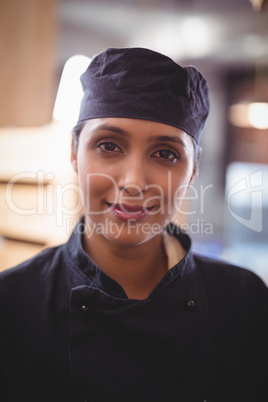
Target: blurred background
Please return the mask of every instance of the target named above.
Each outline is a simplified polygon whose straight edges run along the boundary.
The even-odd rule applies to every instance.
[[[202,136],[201,146],[203,150],[199,177],[176,218],[184,230],[189,232],[193,240],[193,247],[196,252],[224,259],[255,271],[268,283],[268,101],[268,0],[18,0],[0,0],[0,50],[1,54],[0,87],[1,91],[0,128],[0,271],[36,254],[45,247],[58,244],[66,240],[82,212],[76,180],[69,162],[71,129],[75,122],[81,92],[79,77],[93,56],[107,47],[141,46],[162,52],[182,65],[195,65],[207,78],[210,88],[211,113]]]

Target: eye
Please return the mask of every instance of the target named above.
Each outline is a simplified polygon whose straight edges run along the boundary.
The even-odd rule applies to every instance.
[[[98,144],[97,143],[97,147],[107,152],[122,152],[121,148],[118,147],[115,143],[107,141],[103,142],[102,142]]]
[[[179,157],[176,153],[168,149],[163,149],[156,152],[154,152],[152,156],[155,158],[157,158],[169,161],[175,161],[180,158]]]

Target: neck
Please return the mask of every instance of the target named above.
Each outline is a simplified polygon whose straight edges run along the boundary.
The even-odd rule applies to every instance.
[[[162,239],[162,234],[158,234],[153,238],[142,244],[131,246],[124,246],[112,243],[103,236],[95,234],[88,239],[84,236],[84,249],[105,273],[117,281],[123,288],[128,297],[134,299],[142,299],[147,298],[149,294],[166,273],[168,271],[167,260]]]

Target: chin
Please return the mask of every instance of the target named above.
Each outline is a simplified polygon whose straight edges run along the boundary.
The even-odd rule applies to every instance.
[[[149,237],[147,236],[143,236],[131,235],[129,234],[127,235],[122,234],[117,236],[104,235],[106,239],[107,240],[112,244],[119,246],[126,247],[134,247],[142,244],[145,243],[150,240],[153,236]]]
[[[120,246],[137,246],[147,242],[154,238],[156,236],[163,232],[163,222],[149,222],[146,220],[142,222],[141,221],[135,222],[134,220],[125,222],[113,219],[109,220],[97,221],[91,220],[88,215],[87,221],[92,231],[92,235],[97,239],[99,236],[99,240],[105,239],[107,243]]]
[[[117,234],[117,235],[106,234],[104,233],[103,235],[109,243],[119,246],[126,247],[133,247],[138,246],[142,244],[144,244],[159,234],[160,233],[152,234],[154,233],[149,234],[139,233],[126,233],[123,229],[122,232]]]

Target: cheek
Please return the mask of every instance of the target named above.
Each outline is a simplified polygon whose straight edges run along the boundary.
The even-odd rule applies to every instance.
[[[164,187],[165,201],[173,210],[178,208],[181,203],[190,184],[191,179],[192,175],[192,171],[191,168],[178,171],[170,171]]]
[[[173,193],[174,206],[176,210],[177,211],[178,211],[180,206],[184,199],[185,195],[186,192],[188,188],[188,184],[181,184],[180,186],[176,188],[174,194]]]
[[[113,175],[109,174],[110,172],[109,166],[101,161],[92,154],[80,151],[77,158],[78,176],[79,183],[82,201],[85,208],[88,212],[93,209],[95,211],[100,209],[101,205],[104,201],[114,203],[118,195],[118,187]]]
[[[79,176],[80,188],[82,200],[84,206],[87,213],[94,212],[107,208],[106,202],[115,203],[118,196],[118,191],[115,180],[109,175],[104,173],[96,172],[92,172],[80,173]]]

